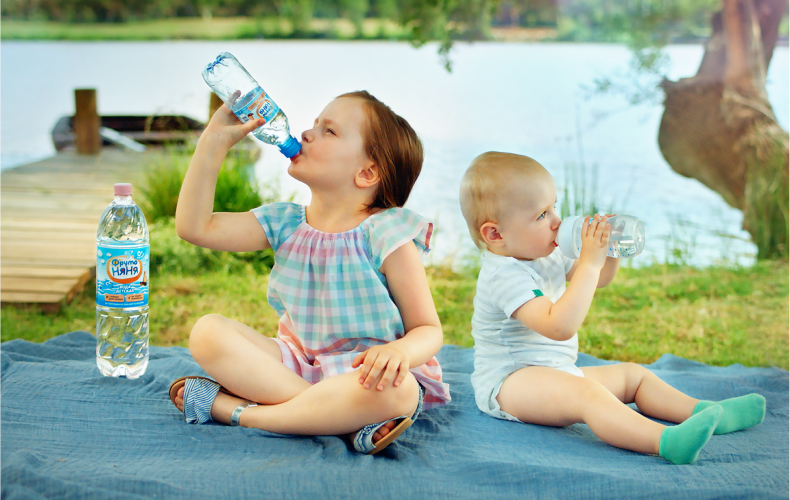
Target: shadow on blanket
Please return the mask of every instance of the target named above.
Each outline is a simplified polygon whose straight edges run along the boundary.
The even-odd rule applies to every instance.
[[[447,406],[426,413],[388,449],[375,457],[356,454],[338,437],[284,437],[257,430],[214,425],[188,426],[167,397],[169,382],[182,375],[203,373],[184,348],[153,347],[147,373],[138,380],[103,378],[96,367],[94,337],[86,332],[71,332],[41,344],[17,340],[2,343],[2,498],[320,498],[451,498],[455,499],[508,498],[655,498],[672,499],[737,498],[788,498],[788,372],[776,368],[712,367],[666,354],[648,367],[667,382],[697,398],[717,400],[757,391],[768,399],[765,423],[749,430],[713,437],[692,466],[676,466],[658,457],[623,451],[600,442],[585,425],[551,428],[494,420],[476,409],[469,378],[473,367],[473,351],[446,345],[438,355],[454,400]],[[610,363],[581,354],[580,367]]]

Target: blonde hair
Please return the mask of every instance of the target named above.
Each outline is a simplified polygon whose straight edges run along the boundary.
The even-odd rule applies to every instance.
[[[531,158],[521,155],[498,152],[486,152],[475,158],[462,178],[460,190],[461,211],[466,221],[472,239],[479,248],[487,248],[479,229],[487,222],[498,222],[509,198],[509,193],[538,176],[550,175],[538,162]]]

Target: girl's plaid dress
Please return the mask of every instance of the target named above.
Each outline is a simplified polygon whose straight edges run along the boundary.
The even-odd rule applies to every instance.
[[[289,202],[281,202],[262,206],[252,211],[260,223],[275,254],[275,264],[270,277],[267,296],[269,304],[275,309],[280,318],[277,341],[280,346],[284,364],[312,384],[335,375],[353,371],[352,360],[360,353],[376,345],[387,343],[404,337],[404,327],[399,311],[388,290],[386,277],[378,271],[385,258],[396,249],[412,240],[423,253],[428,253],[433,226],[416,213],[404,208],[392,208],[370,216],[356,228],[342,233],[324,233],[313,228],[306,222],[305,207]],[[450,401],[449,386],[442,382],[441,369],[435,357],[423,365],[412,367],[410,371],[425,389],[425,409],[435,407]]]

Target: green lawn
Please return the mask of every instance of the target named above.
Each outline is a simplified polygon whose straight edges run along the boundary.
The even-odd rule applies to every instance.
[[[764,262],[748,268],[696,268],[659,265],[639,269],[623,268],[610,286],[597,292],[590,312],[579,333],[581,351],[601,358],[648,363],[667,353],[718,366],[740,363],[749,366],[775,366],[788,369],[788,266],[786,262]],[[192,272],[164,272],[153,276],[151,287],[151,343],[159,346],[186,345],[190,329],[198,318],[208,313],[219,313],[250,325],[264,334],[274,336],[277,328],[277,316],[266,302],[268,275],[243,262],[226,269],[210,269],[199,274]],[[32,309],[7,306],[2,309],[2,341],[20,337],[37,343],[75,329],[94,331],[95,291],[90,284],[73,302],[52,316]],[[469,347],[473,345],[469,327],[473,306],[476,270],[456,272],[443,267],[429,267],[428,272],[438,312],[443,323],[446,343]]]

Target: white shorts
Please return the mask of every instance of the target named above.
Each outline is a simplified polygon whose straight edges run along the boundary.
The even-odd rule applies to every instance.
[[[476,377],[474,386],[477,405],[481,411],[493,417],[518,422],[522,422],[512,415],[502,410],[497,399],[496,399],[506,378],[516,371],[498,371],[484,377]],[[574,364],[567,364],[563,365],[550,367],[579,377],[584,377],[582,370]],[[526,367],[520,367],[519,370]]]

